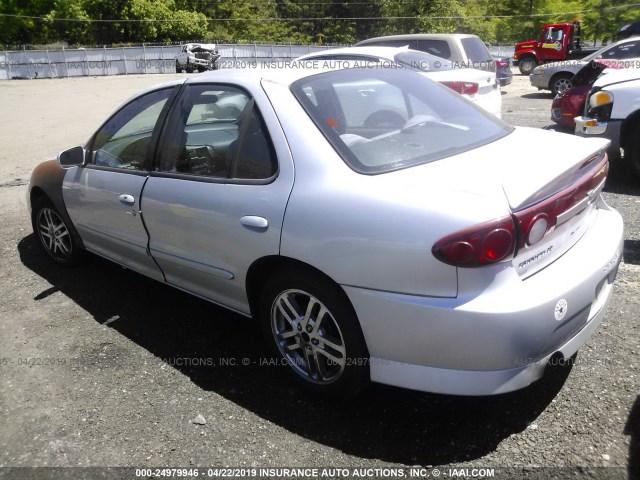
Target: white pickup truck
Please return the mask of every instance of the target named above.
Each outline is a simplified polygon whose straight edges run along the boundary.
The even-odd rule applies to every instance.
[[[176,57],[176,72],[181,73],[184,69],[187,73],[191,73],[196,70],[200,72],[217,69],[218,65],[217,61],[220,57],[216,44],[190,44],[183,45],[180,52]]]
[[[599,78],[594,84],[586,99],[584,114],[575,118],[575,133],[580,136],[587,137],[599,137],[611,140],[611,144],[608,150],[609,156],[613,158],[623,156],[624,160],[632,167],[636,174],[640,177],[640,68],[631,68],[623,70],[614,71]]]

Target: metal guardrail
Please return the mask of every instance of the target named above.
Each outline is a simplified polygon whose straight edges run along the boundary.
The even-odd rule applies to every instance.
[[[86,48],[54,50],[36,50],[0,51],[0,80],[46,78],[62,78],[66,77],[141,74],[175,73],[175,57],[180,52],[181,46],[143,46],[138,47],[96,48]],[[247,45],[219,44],[218,49],[221,56],[221,64],[222,68],[235,66],[240,67],[268,61],[288,60],[310,53],[336,47],[308,45],[271,45],[253,44]],[[494,55],[511,57],[513,53],[513,46],[490,46],[489,50]]]

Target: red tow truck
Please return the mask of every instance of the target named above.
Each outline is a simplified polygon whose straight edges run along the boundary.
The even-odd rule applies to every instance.
[[[541,35],[539,40],[532,40],[516,43],[513,63],[518,65],[521,73],[528,76],[536,66],[543,63],[582,58],[596,51],[596,48],[584,48],[580,41],[580,21],[573,22],[548,24],[541,25]]]

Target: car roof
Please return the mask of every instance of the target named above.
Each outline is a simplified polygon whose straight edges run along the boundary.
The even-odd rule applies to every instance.
[[[377,46],[357,46],[353,47],[349,47],[335,48],[309,53],[295,59],[296,61],[319,56],[349,54],[385,58],[391,60],[393,60],[398,53],[409,50],[407,46],[401,47]]]
[[[348,47],[324,50],[315,52],[298,57],[293,61],[301,61],[310,60],[327,56],[342,55],[349,55],[367,57],[374,57],[394,62],[396,62],[396,56],[400,53],[406,52],[414,54],[429,62],[440,62],[439,70],[444,70],[451,69],[453,64],[448,60],[424,51],[408,49],[408,46],[397,47],[379,46],[355,46],[353,47]],[[421,68],[421,70],[429,70],[428,66]]]
[[[321,73],[340,69],[335,67],[329,67],[319,66],[316,68],[310,68],[306,66],[296,67],[293,61],[275,61],[265,64],[268,66],[261,66],[253,68],[235,69],[224,69],[200,73],[200,74],[189,77],[185,83],[189,84],[219,82],[224,82],[243,83],[247,80],[252,80],[258,83],[262,81],[267,81],[287,86],[300,79]]]
[[[325,72],[340,69],[335,67],[327,67],[309,68],[305,67],[297,68],[281,68],[283,66],[274,64],[274,66],[269,68],[261,67],[246,69],[225,69],[205,72],[191,76],[177,79],[153,85],[145,89],[138,92],[127,100],[127,102],[149,92],[182,84],[214,83],[222,83],[226,82],[237,83],[241,80],[252,79],[257,83],[264,80],[280,84],[287,86],[299,79]],[[292,61],[288,61],[287,64],[292,64]]]

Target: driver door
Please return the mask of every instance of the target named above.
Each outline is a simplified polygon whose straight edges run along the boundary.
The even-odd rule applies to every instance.
[[[111,117],[94,136],[89,147],[88,160],[85,166],[69,170],[64,181],[63,194],[69,215],[88,250],[156,279],[163,280],[162,273],[148,252],[148,236],[140,214],[141,209],[140,198],[148,177],[159,129],[167,110],[175,88],[166,88],[148,93],[129,102]]]

